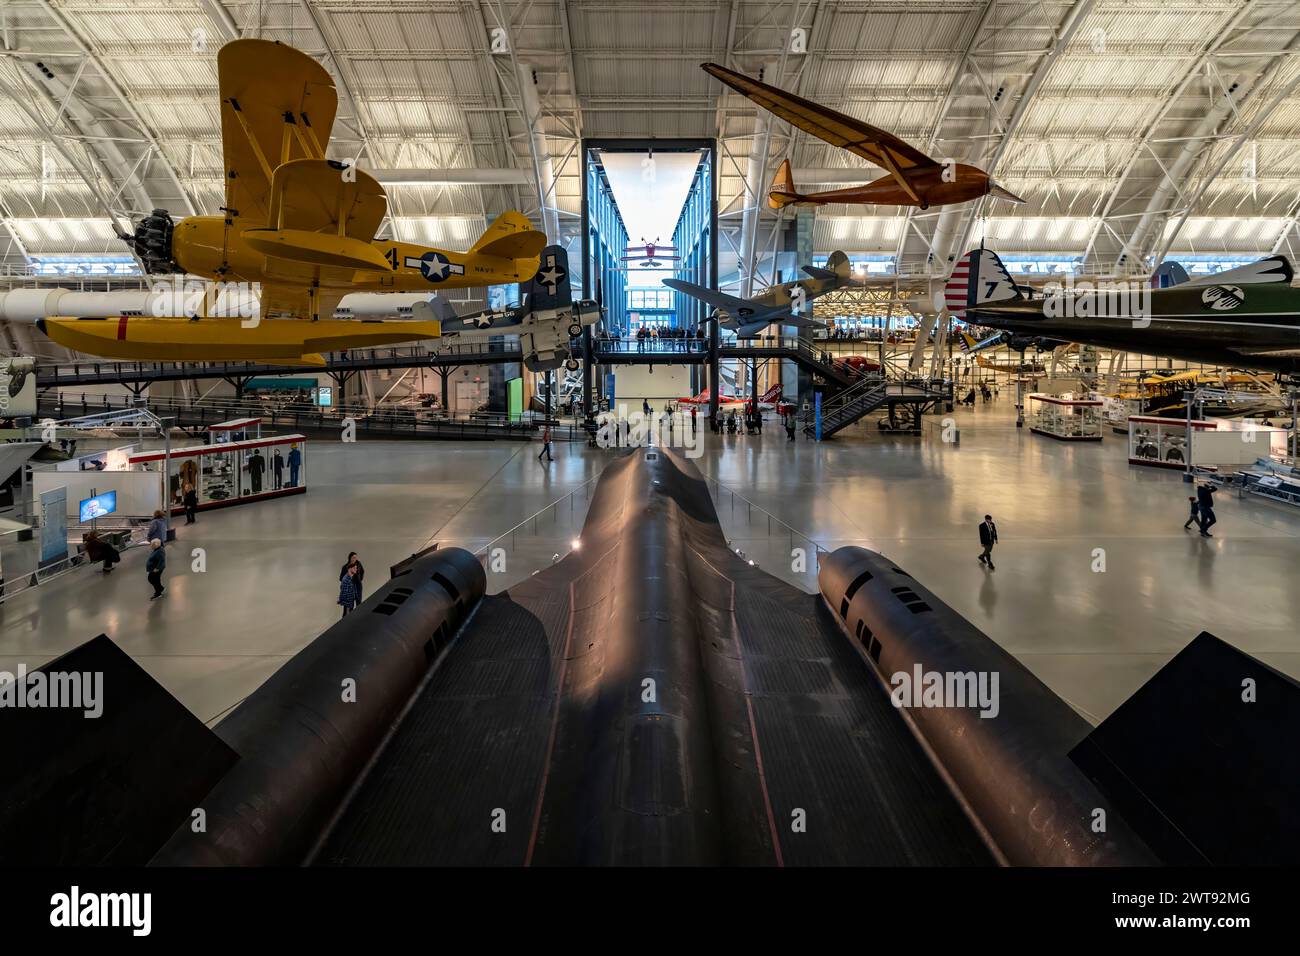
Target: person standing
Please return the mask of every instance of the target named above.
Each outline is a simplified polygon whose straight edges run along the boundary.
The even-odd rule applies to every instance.
[[[785,416],[784,421],[784,425],[787,435],[789,441],[795,441],[796,421],[793,412],[788,412]]]
[[[157,540],[165,542],[167,539],[167,524],[162,510],[155,510],[151,521],[148,527],[146,535],[146,540],[150,541]]]
[[[184,508],[187,526],[196,523],[196,513],[198,501],[197,497],[197,493],[193,485],[187,482],[183,486],[183,491],[182,500]]]
[[[356,596],[358,604],[362,599],[363,595],[364,567],[356,552],[350,552],[346,561],[342,567],[340,573],[340,581],[348,575],[349,569],[355,569],[355,578]]]
[[[280,490],[283,486],[284,457],[277,447],[273,453],[272,461],[273,475],[273,489]]]
[[[998,536],[996,527],[991,516],[986,514],[984,520],[979,527],[980,540],[983,550],[979,556],[979,560],[991,570],[995,570],[991,557],[991,553],[998,540]]]
[[[360,602],[359,588],[356,577],[358,569],[356,565],[348,565],[340,581],[340,590],[337,603],[343,608],[341,617],[346,617]]]
[[[695,405],[690,406],[691,427],[692,435],[693,437],[697,432],[697,409]]]
[[[1218,521],[1214,511],[1213,502],[1213,496],[1215,492],[1215,487],[1207,482],[1198,486],[1197,493],[1200,515],[1200,532],[1202,536],[1210,537],[1209,528]]]
[[[542,448],[537,457],[539,462],[544,454],[548,462],[553,461],[551,450],[551,429],[549,424],[543,425],[542,440]]]
[[[147,580],[154,589],[150,599],[155,599],[163,594],[165,589],[161,582],[162,574],[166,565],[165,551],[161,539],[153,538],[150,542],[150,553],[146,561]]]
[[[1186,531],[1194,522],[1199,525],[1199,504],[1196,496],[1189,496],[1188,500],[1189,502],[1190,513],[1188,518],[1183,527]]]

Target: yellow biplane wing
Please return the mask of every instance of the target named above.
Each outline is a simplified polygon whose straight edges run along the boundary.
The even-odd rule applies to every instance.
[[[470,249],[470,253],[510,259],[529,259],[539,256],[547,241],[545,233],[534,230],[529,220],[519,212],[510,210],[497,217]]]
[[[332,79],[322,65],[307,54],[277,42],[255,39],[242,39],[225,44],[218,53],[219,90],[221,102],[223,153],[226,175],[226,216],[268,222],[272,182],[277,168],[296,159],[324,159],[337,109],[337,96]]]
[[[704,63],[701,68],[720,81],[792,125],[830,144],[844,149],[886,170],[904,190],[917,199],[914,189],[904,173],[913,169],[939,166],[938,162],[896,136],[866,123],[714,63]]]
[[[391,271],[392,265],[371,241],[386,215],[387,201],[383,188],[368,174],[344,164],[322,159],[299,159],[283,164],[274,171],[270,192],[266,228],[247,229],[242,237],[255,250],[266,256],[322,268]]]

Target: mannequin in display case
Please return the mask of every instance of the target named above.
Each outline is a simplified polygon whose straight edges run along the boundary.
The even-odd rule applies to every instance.
[[[262,477],[265,471],[266,463],[259,450],[254,449],[247,459],[246,464],[249,474],[251,493],[256,494],[262,492]]]

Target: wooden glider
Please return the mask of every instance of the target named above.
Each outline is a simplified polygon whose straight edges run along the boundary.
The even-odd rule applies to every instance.
[[[917,206],[921,208],[965,202],[989,194],[1018,204],[1025,201],[992,182],[984,171],[966,164],[940,163],[891,133],[714,63],[703,63],[701,69],[795,127],[886,170],[888,176],[862,186],[816,193],[801,193],[795,188],[787,160],[777,175],[769,195],[769,204],[775,208],[793,204],[822,205],[833,203],[861,203]]]

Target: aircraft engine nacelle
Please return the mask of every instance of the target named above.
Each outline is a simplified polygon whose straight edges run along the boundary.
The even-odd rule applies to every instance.
[[[240,279],[257,280],[265,271],[265,256],[255,251],[222,216],[191,216],[181,220],[175,227],[172,240],[172,254],[179,271],[217,281]]]
[[[118,234],[132,249],[141,262],[146,274],[171,274],[183,271],[174,259],[173,250],[174,224],[166,209],[155,209],[140,221],[132,235]]]
[[[574,318],[579,325],[586,326],[592,325],[601,320],[605,312],[595,300],[582,300],[574,304],[573,311]]]

